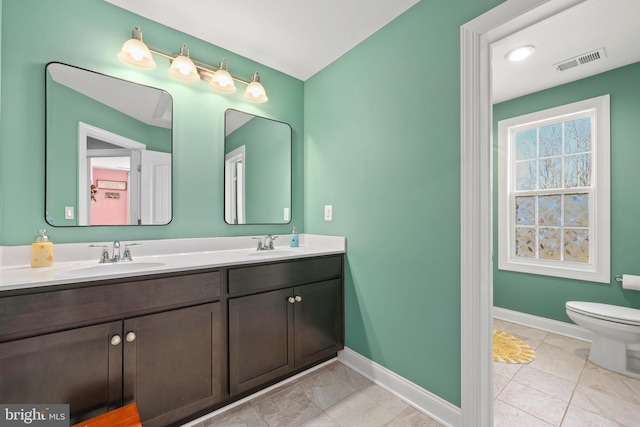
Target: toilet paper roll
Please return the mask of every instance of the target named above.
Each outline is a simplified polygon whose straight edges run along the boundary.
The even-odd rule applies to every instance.
[[[640,291],[640,276],[634,275],[623,274],[622,277],[622,287],[623,289],[634,290]]]

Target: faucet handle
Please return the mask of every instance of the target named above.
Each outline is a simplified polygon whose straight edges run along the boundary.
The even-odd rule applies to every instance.
[[[142,245],[141,243],[129,243],[124,245],[124,249],[121,261],[132,261],[130,246],[135,246]]]
[[[99,263],[104,263],[108,261],[109,259],[108,246],[106,245],[91,244],[89,247],[97,247],[102,248],[101,254],[100,256]]]
[[[257,250],[259,251],[263,249],[263,244],[262,237],[252,237],[253,240],[258,240],[257,245],[256,251]]]

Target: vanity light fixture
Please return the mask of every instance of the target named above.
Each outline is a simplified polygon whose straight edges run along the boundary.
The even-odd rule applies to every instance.
[[[209,83],[209,87],[214,90],[221,93],[235,93],[237,89],[234,83],[233,78],[228,71],[228,65],[226,59],[222,59],[219,69],[213,74]]]
[[[169,69],[169,74],[182,81],[189,83],[199,81],[200,77],[198,73],[195,65],[189,57],[189,50],[186,44],[183,44],[180,51],[180,55],[173,60]]]
[[[259,103],[263,103],[269,101],[264,88],[260,81],[260,76],[258,72],[255,72],[252,78],[252,80],[247,87],[244,94],[245,99],[255,102]]]
[[[122,47],[120,52],[118,53],[118,57],[122,62],[142,68],[147,69],[152,69],[156,68],[156,64],[152,57],[150,50],[143,41],[140,27],[135,26],[132,33],[132,38],[125,42]]]
[[[521,61],[531,56],[535,52],[535,48],[532,46],[523,46],[512,50],[506,55],[506,59],[511,62],[516,62]]]
[[[180,50],[180,54],[171,54],[148,46],[143,43],[140,27],[135,26],[131,40],[126,41],[117,56],[121,61],[130,65],[146,69],[154,69],[156,65],[151,54],[155,54],[166,58],[171,61],[169,72],[172,76],[182,81],[191,82],[202,80],[208,82],[211,89],[221,93],[236,93],[235,80],[248,85],[244,95],[245,99],[258,103],[263,103],[268,101],[265,89],[260,80],[259,72],[254,73],[251,80],[242,79],[229,73],[227,61],[223,58],[219,67],[217,67],[191,59],[187,45],[183,44]]]

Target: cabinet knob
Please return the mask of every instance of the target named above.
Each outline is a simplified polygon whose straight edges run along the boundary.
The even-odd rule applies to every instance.
[[[111,345],[117,346],[118,345],[121,343],[121,337],[118,335],[114,335],[111,339],[110,341]]]
[[[136,337],[135,333],[133,332],[128,332],[126,335],[126,340],[127,342],[131,342],[135,341]]]
[[[296,301],[297,300],[293,297],[288,297],[288,302],[292,304],[294,304]]]
[[[302,297],[298,295],[296,297],[295,295],[295,300],[296,302],[300,302],[302,301]]]

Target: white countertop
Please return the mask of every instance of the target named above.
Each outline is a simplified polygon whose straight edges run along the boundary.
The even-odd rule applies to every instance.
[[[54,244],[54,265],[50,267],[30,268],[30,245],[11,247],[0,247],[0,292],[4,291],[91,281],[123,277],[130,277],[161,273],[273,261],[342,253],[346,253],[346,241],[345,237],[300,234],[300,248],[290,248],[288,235],[280,235],[275,241],[275,250],[256,251],[256,242],[249,236],[234,237],[137,241],[143,245],[131,247],[133,261],[98,264],[101,248],[90,248],[88,243]],[[95,242],[107,245],[111,256],[113,242]],[[121,241],[121,254],[125,244],[135,241]]]

